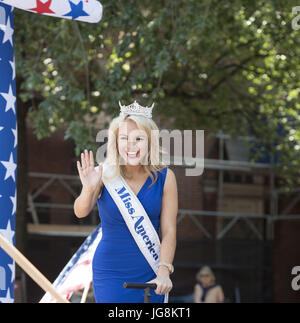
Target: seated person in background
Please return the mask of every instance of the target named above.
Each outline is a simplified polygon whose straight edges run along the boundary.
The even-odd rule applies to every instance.
[[[196,275],[197,282],[194,288],[194,303],[220,303],[224,302],[224,296],[223,291],[221,286],[215,283],[215,277],[212,271],[209,266],[205,266],[200,269]]]

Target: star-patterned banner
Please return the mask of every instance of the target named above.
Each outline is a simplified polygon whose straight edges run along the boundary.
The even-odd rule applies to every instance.
[[[15,76],[15,68],[13,44],[13,29],[14,19],[12,7],[0,4],[0,70],[1,74],[0,81],[0,211],[0,234],[6,237],[8,241],[14,244],[15,236],[16,198],[16,191],[17,145],[16,97]],[[14,286],[15,264],[13,260],[0,248],[0,302],[10,303],[14,301]]]
[[[14,7],[35,13],[57,17],[78,20],[92,23],[99,22],[102,16],[102,5],[96,0],[0,0],[0,211],[0,232],[10,243],[15,244],[15,230],[16,202],[17,194],[16,190],[17,158],[17,116],[16,97],[14,47]],[[15,262],[0,247],[0,303],[5,303],[14,302]]]
[[[92,23],[96,23],[100,21],[102,17],[102,6],[100,2],[96,0],[0,0],[0,2],[4,3],[17,8],[28,11],[61,18],[72,19]]]

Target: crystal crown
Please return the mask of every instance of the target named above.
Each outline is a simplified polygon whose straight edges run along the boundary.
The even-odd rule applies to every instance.
[[[123,106],[119,100],[120,111],[120,114],[124,114],[122,115],[128,114],[132,115],[132,114],[136,115],[140,115],[148,118],[152,118],[152,110],[154,106],[154,102],[151,107],[144,107],[140,105],[135,101],[131,104],[127,106]]]

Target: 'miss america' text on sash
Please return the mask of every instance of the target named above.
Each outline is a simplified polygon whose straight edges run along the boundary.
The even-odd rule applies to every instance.
[[[131,198],[130,197],[130,193],[126,192],[126,189],[123,185],[123,187],[119,189],[115,189],[125,206],[133,221],[136,221],[134,225],[134,229],[137,234],[141,236],[151,255],[154,259],[154,260],[158,260],[159,257],[156,252],[154,248],[155,243],[152,242],[146,230],[142,224],[144,217],[142,216],[135,216],[131,215],[134,214],[135,210],[130,202]]]

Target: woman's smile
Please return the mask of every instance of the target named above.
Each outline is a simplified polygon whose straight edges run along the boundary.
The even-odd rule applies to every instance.
[[[140,155],[140,150],[133,152],[132,151],[128,151],[127,154],[128,158],[133,158],[131,159],[138,158]]]

